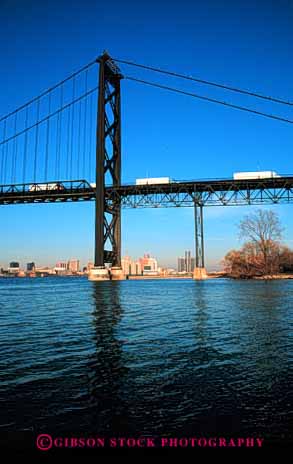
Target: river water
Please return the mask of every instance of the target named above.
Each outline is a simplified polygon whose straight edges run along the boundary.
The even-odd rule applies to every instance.
[[[0,279],[0,381],[1,431],[66,432],[95,432],[106,436],[121,433],[125,435],[178,436],[211,435],[218,436],[260,436],[272,442],[289,442],[293,437],[293,281],[233,281],[224,279],[202,281],[180,280],[149,280],[95,283],[83,278],[53,278],[33,279]]]

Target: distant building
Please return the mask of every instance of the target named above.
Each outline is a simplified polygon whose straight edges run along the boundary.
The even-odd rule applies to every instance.
[[[75,273],[79,272],[80,267],[80,263],[78,259],[72,259],[68,261],[68,265],[67,268],[69,272]]]
[[[10,262],[9,267],[9,268],[14,269],[18,268],[19,270],[20,264],[19,266],[19,262]]]
[[[180,258],[179,256],[178,261],[178,272],[185,272],[185,260],[184,258]]]
[[[166,271],[166,275],[169,275],[176,274],[176,270],[173,268],[167,268]]]
[[[128,256],[121,258],[121,266],[123,271],[125,275],[129,275],[132,274],[131,269],[132,259]]]
[[[158,271],[158,264],[156,259],[151,257],[149,254],[144,254],[144,257],[139,259],[140,265],[141,265],[141,269],[143,274],[153,273],[157,273]]]
[[[138,261],[136,261],[132,263],[131,270],[131,274],[134,275],[141,275],[142,273],[141,263]]]
[[[179,257],[178,260],[178,272],[183,272],[192,273],[195,267],[195,258],[191,256],[191,252],[189,251],[185,251],[185,253],[184,257]]]
[[[189,251],[185,251],[185,266],[186,272],[192,272],[191,269],[191,252]]]
[[[92,262],[88,262],[87,267],[87,271],[89,271],[94,268],[94,263]]]
[[[8,270],[8,272],[12,274],[14,273],[18,273],[20,269],[20,267],[19,262],[13,262],[15,261],[11,262],[10,262]]]
[[[141,263],[138,261],[132,260],[131,257],[127,256],[122,258],[121,263],[122,269],[125,275],[140,275],[142,274]]]
[[[38,275],[54,275],[56,272],[56,267],[53,269],[52,269],[48,267],[38,267],[40,268],[35,268],[35,273]],[[62,272],[58,272],[56,273],[60,273]]]
[[[58,261],[55,266],[54,271],[58,274],[65,274],[67,270],[67,262],[63,261]]]
[[[27,263],[27,272],[34,272],[35,270],[35,263],[33,262],[29,262],[31,263]]]
[[[59,261],[57,262],[55,267],[58,268],[65,270],[67,269],[67,263],[64,261]]]

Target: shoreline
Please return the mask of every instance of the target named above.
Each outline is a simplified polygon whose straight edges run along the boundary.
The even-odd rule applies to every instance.
[[[200,280],[225,279],[242,281],[259,280],[265,281],[278,280],[293,280],[293,274],[279,274],[259,276],[243,277],[234,277],[224,272],[210,272],[212,273],[207,273],[206,277],[202,279],[197,279]],[[198,280],[193,278],[193,274],[190,275],[168,275],[164,276],[160,275],[132,275],[126,276],[125,280]],[[88,278],[87,274],[83,274],[77,275],[76,274],[68,275],[44,274],[46,275],[35,275],[37,276],[23,275],[19,276],[15,275],[0,275],[0,279],[5,279],[9,278],[18,279],[34,279],[51,277],[58,278],[75,278],[79,277]]]

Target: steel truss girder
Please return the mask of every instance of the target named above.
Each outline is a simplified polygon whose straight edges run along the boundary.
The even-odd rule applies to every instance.
[[[118,215],[120,208],[169,207],[193,207],[195,202],[204,206],[234,206],[270,204],[280,204],[293,203],[293,177],[285,177],[271,180],[242,182],[236,181],[178,182],[170,184],[151,186],[132,185],[116,186],[107,186],[104,191],[103,212]],[[70,181],[55,181],[35,183],[0,185],[0,204],[18,204],[41,203],[71,201],[87,201],[96,199],[96,192],[86,180],[74,180]],[[111,228],[115,227],[113,222]]]
[[[279,179],[277,184],[271,187],[272,182],[250,182],[244,185],[238,182],[222,182],[222,186],[217,182],[194,184],[194,186],[190,183],[176,183],[172,185],[156,186],[125,186],[118,189],[111,189],[107,192],[106,199],[109,205],[114,201],[120,199],[122,207],[126,208],[163,207],[191,207],[196,203],[205,206],[231,206],[291,203],[293,202],[293,178],[286,178],[283,182]]]

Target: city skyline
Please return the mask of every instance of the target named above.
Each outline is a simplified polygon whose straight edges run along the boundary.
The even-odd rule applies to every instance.
[[[177,268],[177,259],[186,250],[191,250],[194,257],[194,221],[192,208],[174,208],[171,212],[166,209],[160,211],[152,209],[146,210],[122,211],[122,255],[140,256],[149,251],[155,255],[162,266]],[[26,262],[34,261],[45,266],[53,266],[59,260],[67,259],[78,256],[82,266],[93,260],[94,229],[93,224],[91,230],[87,227],[79,227],[75,236],[70,232],[71,224],[66,227],[69,235],[61,236],[58,227],[54,227],[51,236],[46,235],[47,224],[37,215],[31,215],[30,222],[33,227],[39,231],[32,246],[30,238],[31,231],[27,229],[23,235],[5,235],[6,247],[1,249],[0,266],[7,266],[11,260]],[[215,207],[205,208],[204,212],[206,267],[211,270],[219,268],[221,261],[229,250],[239,248],[243,242],[238,239],[238,223],[246,214],[250,214],[259,207],[253,206],[243,207]],[[293,217],[287,213],[290,206],[282,205],[276,206],[263,206],[262,209],[271,209],[277,212],[284,229],[282,242],[292,248]],[[85,209],[93,209],[91,204],[68,204],[67,209],[62,204],[63,214],[65,221],[71,217],[70,209],[73,208],[81,212]],[[148,228],[148,222],[160,220],[160,228],[162,235],[156,230]],[[50,217],[54,215],[54,209],[62,205],[57,205],[40,205],[43,212],[48,208]],[[135,227],[130,227],[127,223],[126,216],[139,216]],[[9,215],[10,224],[18,224],[17,215]],[[141,243],[134,237],[137,233],[141,239]],[[15,206],[8,211],[13,212],[14,208],[22,208]],[[52,250],[48,256],[47,249]],[[173,229],[173,234],[167,233]],[[48,247],[42,247],[45,242]],[[147,243],[146,247],[141,245]],[[4,206],[1,211],[5,210]]]

